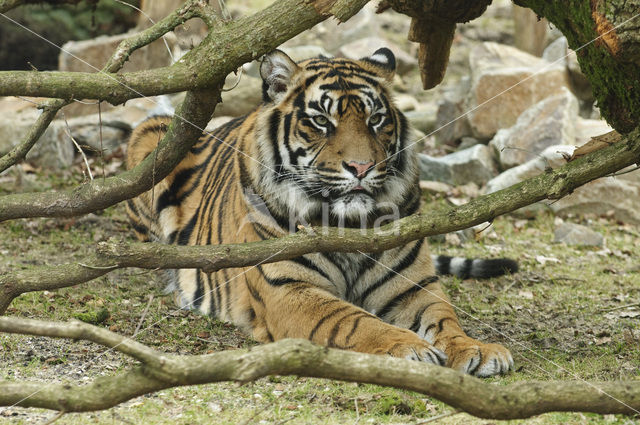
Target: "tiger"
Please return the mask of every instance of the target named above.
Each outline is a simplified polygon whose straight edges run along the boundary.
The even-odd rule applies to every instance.
[[[138,240],[187,245],[202,245],[255,242],[323,225],[350,228],[370,228],[382,222],[390,223],[420,211],[421,197],[416,157],[409,140],[409,123],[394,102],[391,90],[396,67],[395,55],[388,49],[382,48],[359,60],[319,57],[296,62],[279,49],[264,56],[260,66],[263,100],[251,113],[228,122],[200,138],[173,171],[154,188],[127,202],[126,209]],[[206,273],[198,269],[169,270],[168,280],[179,306],[235,324],[261,344],[287,338],[302,338],[328,347],[398,357],[446,366],[479,377],[503,374],[514,368],[513,357],[502,345],[481,342],[466,335],[449,300],[438,280],[438,274],[454,274],[460,277],[488,277],[517,271],[517,263],[509,259],[482,260],[430,255],[427,240],[421,239],[378,253],[315,252],[286,260]],[[170,117],[150,117],[132,132],[127,148],[126,165],[130,170],[152,152],[170,124]]]

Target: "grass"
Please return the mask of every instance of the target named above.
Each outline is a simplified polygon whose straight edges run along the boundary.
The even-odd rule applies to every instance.
[[[504,216],[482,233],[482,239],[458,245],[450,242],[431,243],[434,252],[474,257],[507,256],[518,259],[522,270],[518,274],[482,281],[447,278],[442,279],[469,335],[484,340],[502,343],[511,349],[516,362],[516,372],[488,380],[497,385],[530,380],[573,379],[601,380],[640,379],[640,317],[629,314],[640,311],[636,305],[640,299],[640,269],[637,264],[640,240],[634,227],[599,217],[575,217],[570,220],[582,223],[605,236],[605,247],[570,247],[552,242],[556,218],[543,212],[530,220]],[[334,382],[320,379],[272,377],[244,385],[224,383],[172,389],[141,397],[102,412],[65,414],[57,424],[108,424],[131,423],[175,424],[346,424],[415,424],[453,411],[450,407],[421,394],[370,385]],[[79,318],[128,336],[139,326],[142,330],[136,340],[169,353],[199,354],[256,344],[233,326],[176,309],[171,294],[165,294],[162,273],[133,269],[116,271],[88,283],[56,291],[22,294],[10,307],[8,315],[54,320]],[[26,219],[0,223],[0,271],[68,261],[81,261],[89,246],[111,237],[131,237],[122,205],[78,219]],[[131,359],[90,343],[14,335],[0,335],[0,377],[7,380],[34,380],[50,382],[87,382],[99,375],[116,373],[135,363]],[[572,413],[552,413],[521,421],[503,422],[534,424],[634,424],[629,417]],[[54,415],[49,410],[14,408],[0,409],[0,420],[15,424],[41,423]],[[458,414],[438,419],[438,424],[476,424],[497,423]],[[49,180],[41,184],[48,189],[61,187],[65,182]]]

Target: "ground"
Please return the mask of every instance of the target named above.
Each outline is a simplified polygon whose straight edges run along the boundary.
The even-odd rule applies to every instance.
[[[456,236],[432,244],[434,252],[477,257],[511,256],[520,262],[520,273],[484,281],[447,278],[442,279],[468,333],[482,340],[502,343],[512,350],[517,369],[509,375],[488,380],[496,385],[528,380],[574,379],[597,380],[640,379],[640,267],[637,260],[640,249],[640,235],[635,227],[603,217],[574,217],[567,220],[584,224],[606,237],[603,248],[571,247],[553,243],[553,230],[558,218],[541,211],[529,220],[518,216],[501,217],[477,239],[460,244]],[[64,415],[55,424],[101,423],[210,424],[288,424],[401,423],[416,424],[454,411],[448,406],[417,393],[373,386],[323,380],[273,377],[244,385],[225,383],[167,390],[129,401],[108,411]],[[7,315],[56,320],[79,318],[128,336],[141,329],[136,339],[166,353],[198,354],[256,344],[230,325],[176,309],[171,295],[165,294],[162,273],[135,269],[114,272],[92,282],[52,292],[33,292],[18,297],[9,309]],[[0,223],[0,271],[42,264],[79,261],[96,242],[111,237],[132,238],[122,204],[78,219],[29,219]],[[22,380],[87,382],[97,376],[116,373],[134,363],[130,359],[91,343],[0,334],[0,376],[7,380]],[[13,172],[1,178],[0,193],[61,187],[83,179],[79,166],[55,179],[47,173]],[[551,413],[527,420],[508,423],[557,424],[617,424],[636,423],[626,416]],[[42,423],[55,415],[49,410],[0,407],[0,421],[13,424]],[[440,424],[490,424],[498,421],[477,420],[463,413],[438,419]],[[442,196],[429,199],[443,203]]]

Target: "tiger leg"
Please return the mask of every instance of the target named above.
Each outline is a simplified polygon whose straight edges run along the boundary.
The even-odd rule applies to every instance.
[[[284,338],[304,338],[325,346],[376,354],[388,354],[393,356],[439,364],[444,364],[446,357],[443,352],[412,332],[389,324],[360,308],[335,296],[329,292],[314,285],[302,282],[289,282],[279,285],[264,282],[263,284],[253,284],[248,288],[251,295],[251,304],[254,311],[252,325],[254,338],[262,342],[268,342]]]
[[[384,320],[397,326],[411,330],[424,339],[447,354],[447,366],[474,375],[484,377],[505,373],[513,368],[513,360],[509,351],[504,347],[498,344],[483,343],[467,336],[461,327],[453,307],[437,280],[431,279],[426,279],[419,284],[404,282],[405,288],[400,287],[395,298],[388,300],[385,305],[378,306],[378,313]]]

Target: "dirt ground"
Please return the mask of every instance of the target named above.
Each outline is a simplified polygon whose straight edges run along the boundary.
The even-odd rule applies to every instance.
[[[603,217],[573,217],[565,220],[585,224],[605,237],[603,247],[576,247],[553,243],[553,229],[562,220],[542,211],[530,219],[513,216],[499,218],[475,240],[461,242],[458,236],[448,236],[432,243],[433,252],[478,257],[510,257],[518,260],[522,270],[514,275],[481,281],[445,277],[443,281],[469,334],[479,339],[502,343],[511,349],[516,362],[516,372],[488,380],[496,385],[525,380],[575,379],[596,380],[640,380],[640,235],[635,227]],[[141,397],[103,412],[63,415],[56,424],[102,423],[196,424],[200,423],[267,424],[417,423],[452,412],[452,408],[420,394],[369,385],[358,385],[317,379],[272,377],[241,386],[233,382],[167,390]],[[176,309],[171,295],[164,292],[163,273],[135,269],[117,270],[89,283],[51,292],[33,292],[18,297],[9,308],[7,315],[65,321],[76,317],[128,336],[141,329],[136,340],[168,353],[199,354],[256,344],[231,325]],[[0,223],[0,271],[81,260],[96,242],[112,237],[132,238],[122,204],[104,211],[74,219],[27,219]],[[117,373],[135,363],[120,354],[88,342],[2,334],[0,338],[0,374],[4,380],[51,382],[89,382],[97,376]],[[15,171],[3,177],[0,192],[57,188],[83,179],[78,166],[61,179],[37,170]],[[625,424],[638,422],[625,416],[553,413],[514,423]],[[43,423],[55,415],[49,410],[0,407],[0,421],[13,424]],[[495,423],[457,414],[439,419],[444,424]],[[444,202],[456,194],[426,195],[434,202]]]

